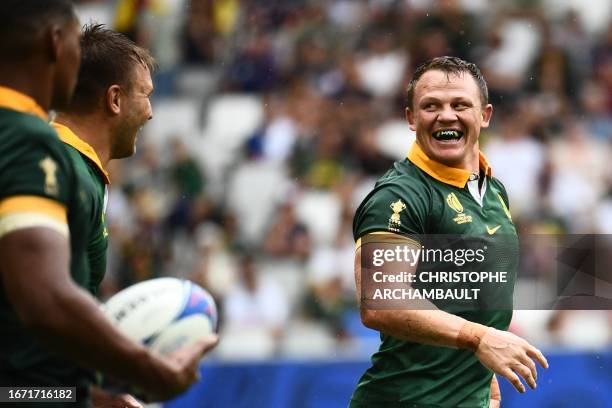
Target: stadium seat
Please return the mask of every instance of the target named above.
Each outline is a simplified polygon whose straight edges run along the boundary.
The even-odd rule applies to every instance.
[[[247,242],[259,243],[267,227],[277,203],[285,196],[284,192],[288,185],[287,177],[279,168],[266,162],[256,161],[250,161],[239,166],[230,181],[227,201],[229,207],[238,218],[238,227]]]
[[[327,358],[335,351],[335,337],[323,324],[301,320],[293,320],[286,329],[285,334],[281,341],[280,347],[280,351],[282,355],[288,358]]]
[[[235,360],[239,361],[252,360],[262,360],[271,358],[274,354],[275,350],[275,339],[267,328],[251,326],[247,328],[241,325],[235,325],[233,326],[225,326],[219,335],[223,339],[216,348],[214,354],[219,358],[225,360]]]
[[[395,160],[401,160],[406,157],[410,147],[415,139],[415,132],[409,129],[409,124],[404,120],[394,120],[383,123],[377,130],[377,144],[380,152],[384,155]]]
[[[332,244],[336,236],[340,221],[341,203],[339,199],[334,193],[322,191],[313,191],[306,191],[301,195],[296,204],[296,214],[299,220],[307,226],[315,245],[328,245]]]
[[[155,144],[157,147],[164,148],[167,141],[173,137],[180,136],[189,146],[191,143],[191,139],[199,133],[200,123],[200,103],[196,100],[189,98],[167,98],[156,101],[153,107],[153,119],[146,126],[147,140]]]

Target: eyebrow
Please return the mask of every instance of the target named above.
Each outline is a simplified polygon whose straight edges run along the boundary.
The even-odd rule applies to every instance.
[[[437,102],[439,102],[443,99],[433,96],[424,96],[420,101],[420,103]],[[472,100],[471,99],[464,96],[455,96],[450,98],[450,101],[453,102],[461,101],[465,102],[469,102]]]
[[[440,99],[435,97],[429,96],[427,96],[423,98],[419,101],[419,104],[435,102],[440,102]]]

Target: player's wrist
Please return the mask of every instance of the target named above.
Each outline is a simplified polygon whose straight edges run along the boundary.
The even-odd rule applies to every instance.
[[[152,390],[156,390],[158,388],[163,388],[167,380],[169,370],[165,361],[160,357],[152,353],[146,348],[144,346],[138,345],[138,349],[134,352],[136,356],[134,360],[138,372],[136,378],[135,384],[138,389],[148,395]]]
[[[489,327],[473,322],[467,321],[461,328],[458,334],[456,342],[457,347],[461,349],[466,349],[470,350],[474,352],[478,350],[481,342],[489,328]]]

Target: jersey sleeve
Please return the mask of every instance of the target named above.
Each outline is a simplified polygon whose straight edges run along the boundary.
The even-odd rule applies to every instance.
[[[67,208],[73,175],[62,146],[53,139],[53,135],[50,129],[49,134],[21,134],[0,148],[1,157],[0,164],[0,217],[4,234],[18,228],[37,226],[56,227],[67,234]]]
[[[418,186],[393,184],[384,184],[375,188],[364,200],[356,212],[353,223],[353,234],[356,241],[366,234],[384,232],[403,236],[420,242],[418,236],[425,233],[430,204],[426,191]]]

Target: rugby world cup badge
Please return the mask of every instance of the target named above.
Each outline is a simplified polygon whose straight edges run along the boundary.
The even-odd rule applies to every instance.
[[[450,208],[454,210],[458,215],[453,219],[457,224],[461,224],[469,222],[472,222],[472,216],[464,214],[464,209],[462,205],[457,197],[455,193],[449,193],[446,200]]]
[[[392,209],[393,213],[390,217],[388,223],[388,230],[395,232],[400,232],[399,226],[401,225],[400,214],[406,207],[405,203],[400,199],[390,204],[390,208]]]

